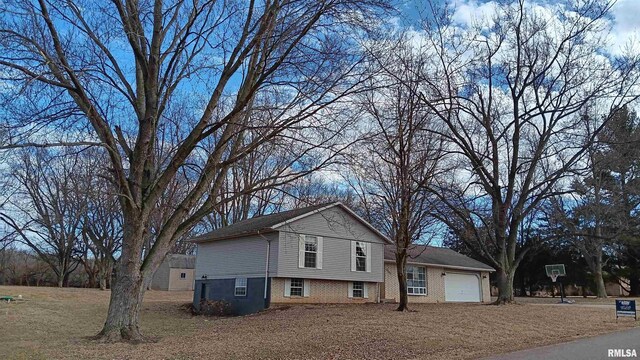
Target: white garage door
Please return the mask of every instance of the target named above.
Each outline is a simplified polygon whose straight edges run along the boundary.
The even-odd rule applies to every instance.
[[[445,280],[445,301],[452,302],[480,302],[481,300],[479,279],[476,275],[472,274],[446,273]]]

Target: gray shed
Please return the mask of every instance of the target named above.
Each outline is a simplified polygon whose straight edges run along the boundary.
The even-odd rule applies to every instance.
[[[195,257],[194,255],[172,254],[169,253],[154,275],[151,285],[151,289],[155,290],[176,291],[189,291],[194,290]]]

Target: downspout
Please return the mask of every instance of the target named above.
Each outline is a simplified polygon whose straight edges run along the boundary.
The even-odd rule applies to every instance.
[[[268,292],[268,280],[270,253],[270,244],[271,240],[264,236],[258,231],[258,235],[264,239],[267,243],[266,254],[265,265],[264,286],[264,298],[265,302],[267,300]]]

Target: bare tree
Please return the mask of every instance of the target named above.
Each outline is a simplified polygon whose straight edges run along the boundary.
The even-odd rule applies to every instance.
[[[382,42],[381,49],[374,49],[374,57],[390,74],[381,75],[375,78],[375,86],[366,95],[360,105],[363,110],[362,117],[371,122],[370,129],[353,155],[352,178],[347,178],[352,188],[359,196],[367,218],[394,241],[400,296],[397,311],[408,311],[406,265],[408,256],[407,251],[416,242],[428,242],[424,235],[427,228],[433,221],[431,214],[431,196],[427,190],[436,175],[442,152],[442,141],[429,131],[435,120],[433,113],[423,104],[418,95],[420,83],[415,76],[417,69],[424,65],[422,57],[413,55],[413,49],[404,45],[389,47],[388,43]],[[393,62],[396,58],[387,54],[401,54],[402,62]]]
[[[117,197],[113,188],[99,173],[92,172],[93,168],[89,167],[82,178],[84,187],[81,192],[87,197],[87,207],[81,223],[81,232],[84,248],[82,263],[90,278],[90,287],[96,286],[92,283],[97,280],[97,284],[101,290],[105,290],[110,286],[112,273],[122,242],[122,225],[123,221]],[[106,158],[94,152],[95,159],[99,161]],[[94,166],[99,166],[95,160],[93,160]]]
[[[450,153],[449,160],[457,169],[434,190],[442,204],[439,218],[462,235],[461,239],[475,252],[496,267],[499,293],[497,303],[513,302],[513,274],[530,248],[518,246],[518,229],[522,221],[547,199],[566,191],[566,179],[585,163],[581,160],[609,118],[610,110],[638,98],[638,55],[631,54],[621,57],[599,55],[606,46],[607,15],[612,4],[606,1],[578,2],[559,6],[560,18],[535,4],[521,0],[511,4],[496,5],[494,16],[472,28],[461,28],[450,22],[450,17],[435,15],[425,21],[429,23],[424,30],[428,45],[419,50],[432,55],[433,61],[423,76],[424,91],[420,92],[424,104],[437,114],[445,129],[437,134],[447,140]],[[598,122],[587,130],[579,115],[589,107],[599,111]]]
[[[24,152],[20,162],[14,164],[13,179],[18,183],[21,190],[15,193],[0,213],[0,219],[11,231],[16,240],[27,246],[37,254],[41,260],[47,263],[57,276],[57,286],[67,286],[68,277],[79,265],[79,231],[82,218],[86,210],[86,197],[81,194],[75,177],[79,164],[78,157],[57,153],[52,154],[45,150],[37,150],[33,152]]]
[[[584,178],[575,180],[571,186],[572,196],[559,196],[552,200],[555,210],[549,218],[549,225],[581,254],[593,276],[596,287],[596,294],[598,298],[606,298],[607,296],[603,275],[604,260],[603,256],[606,245],[616,237],[616,229],[620,228],[616,223],[616,218],[614,209],[612,205],[610,196],[606,192],[605,184],[609,177],[602,164],[603,158],[593,147],[588,157],[590,173]]]
[[[37,0],[39,1],[4,1],[0,23],[0,65],[15,86],[15,105],[7,108],[19,123],[12,131],[41,140],[42,132],[66,125],[75,131],[48,133],[48,145],[93,141],[107,149],[112,181],[118,190],[123,222],[123,243],[112,290],[108,313],[100,338],[108,341],[125,339],[140,342],[139,315],[144,292],[154,272],[175,242],[223,201],[230,201],[221,187],[231,166],[255,151],[260,145],[282,137],[299,140],[290,153],[302,159],[316,157],[311,166],[293,167],[282,173],[281,181],[293,179],[299,174],[313,170],[336,150],[330,148],[336,137],[319,135],[336,129],[337,120],[329,110],[348,95],[358,90],[364,76],[352,35],[361,34],[360,27],[370,24],[371,11],[385,7],[383,0],[215,1],[155,1],[115,0],[110,2]],[[176,196],[150,241],[151,222],[161,202],[179,177],[186,186]],[[324,151],[314,154],[311,149],[319,147]],[[246,191],[259,190],[259,184]]]

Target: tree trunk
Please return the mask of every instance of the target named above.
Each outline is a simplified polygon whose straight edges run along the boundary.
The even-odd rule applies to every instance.
[[[117,280],[112,283],[111,294],[107,318],[101,332],[97,335],[97,339],[106,342],[115,342],[124,340],[136,343],[143,341],[139,326],[139,321],[140,311],[146,287],[139,271],[128,271],[124,269],[127,265],[123,263],[123,266],[118,266],[117,272]]]
[[[397,311],[408,311],[407,279],[406,274],[406,247],[396,252],[397,275],[398,279],[399,289],[399,303]]]
[[[513,287],[514,277],[512,272],[506,271],[503,269],[498,269],[497,274],[498,299],[496,301],[497,305],[512,303],[514,302]]]
[[[607,298],[606,288],[605,285],[602,272],[601,270],[599,271],[595,271],[594,274],[594,280],[596,284],[596,294],[598,298]]]
[[[64,276],[60,275],[62,276],[58,276],[57,282],[57,286],[58,288],[62,288],[64,285]]]
[[[122,250],[120,258],[116,265],[111,284],[111,295],[107,317],[101,332],[96,336],[96,340],[104,342],[112,342],[125,341],[138,343],[144,340],[140,330],[139,323],[140,312],[147,283],[151,280],[150,276],[144,276],[145,272],[141,271],[142,246],[144,227],[140,225],[142,221],[133,220],[129,222],[125,221],[123,227],[124,233]]]
[[[100,290],[106,290],[107,288],[107,280],[105,275],[104,274],[100,277],[99,282],[99,286]]]

